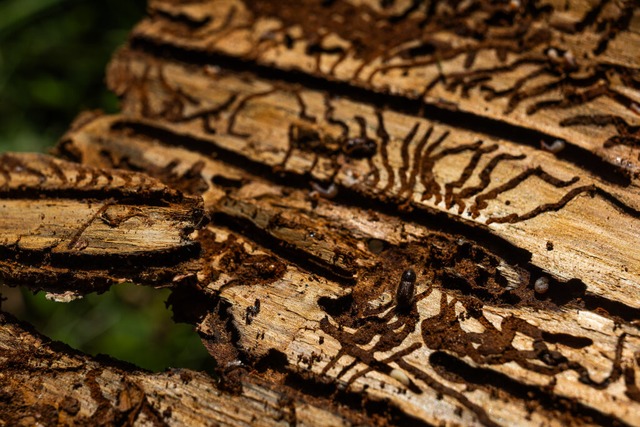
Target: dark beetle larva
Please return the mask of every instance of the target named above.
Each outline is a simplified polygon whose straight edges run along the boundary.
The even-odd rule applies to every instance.
[[[397,288],[396,297],[396,305],[399,310],[405,310],[409,308],[413,305],[415,296],[415,288],[416,274],[413,269],[409,268],[404,271],[402,275],[401,280]]]
[[[363,137],[353,138],[347,139],[342,148],[343,151],[347,156],[358,159],[367,158],[371,158],[376,152],[377,148],[377,144],[375,140],[369,138]]]

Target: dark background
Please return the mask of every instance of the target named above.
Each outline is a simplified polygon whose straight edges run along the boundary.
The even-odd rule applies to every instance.
[[[98,108],[113,112],[117,107],[117,99],[106,90],[104,82],[104,69],[111,55],[117,47],[125,42],[129,31],[144,14],[146,2],[139,0],[115,1],[99,0],[0,0],[0,146],[3,151],[42,151],[53,145],[79,111]]]
[[[144,15],[146,4],[144,0],[0,0],[0,151],[46,151],[53,146],[79,112],[86,109],[101,109],[108,112],[117,111],[117,98],[105,88],[104,70],[112,53],[126,41],[128,32]],[[151,370],[160,370],[170,367],[208,368],[211,360],[191,326],[175,324],[171,319],[171,313],[164,304],[169,292],[124,283],[101,295],[92,295],[67,304],[48,301],[41,292],[36,297],[26,290],[1,286],[0,291],[7,300],[2,303],[3,309],[32,324],[43,334],[91,354],[104,353]]]

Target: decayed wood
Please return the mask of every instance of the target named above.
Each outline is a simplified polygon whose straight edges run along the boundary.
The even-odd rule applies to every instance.
[[[358,0],[343,1],[328,7],[321,2],[309,1],[283,4],[279,1],[205,0],[182,4],[164,0],[155,0],[151,2],[152,15],[137,26],[133,33],[134,39],[158,45],[167,44],[205,53],[217,53],[286,70],[299,70],[312,75],[386,94],[400,94],[403,98],[423,100],[428,104],[473,114],[539,131],[551,138],[560,138],[594,153],[633,176],[634,186],[639,176],[639,153],[640,98],[637,91],[640,80],[640,9],[635,1],[508,1],[497,3],[480,1],[458,2],[433,1],[429,2]]]
[[[0,277],[10,284],[23,284],[36,290],[45,289],[55,298],[69,299],[82,294],[106,289],[111,284],[129,280],[155,285],[178,284],[193,276],[199,267],[196,260],[200,248],[188,235],[205,221],[202,201],[195,197],[183,195],[179,192],[144,174],[107,169],[98,169],[62,161],[45,154],[0,154],[0,173],[3,180],[0,189],[0,250],[3,254],[0,263]]]
[[[443,211],[477,223],[487,224],[492,231],[517,246],[530,252],[532,262],[563,281],[578,279],[585,283],[589,292],[638,308],[640,301],[637,297],[640,272],[640,254],[629,250],[628,243],[640,239],[640,199],[637,187],[625,187],[608,182],[599,176],[544,151],[480,133],[461,130],[432,121],[383,110],[373,105],[343,99],[333,100],[328,92],[306,90],[281,82],[275,83],[221,71],[212,75],[205,66],[199,69],[163,62],[129,52],[121,52],[112,64],[111,83],[124,98],[123,111],[130,116],[142,116],[138,122],[199,140],[191,148],[206,152],[227,150],[259,163],[304,177],[308,175],[321,182],[381,200],[391,200],[408,208]],[[374,148],[366,155],[350,152],[348,146],[367,140]],[[126,127],[127,117],[118,120]],[[549,241],[554,250],[545,250]],[[586,232],[594,237],[584,239]]]
[[[239,337],[236,342],[227,336],[226,346],[240,349],[255,363],[275,359],[274,350],[287,361],[282,371],[333,383],[336,388],[367,395],[370,399],[390,401],[405,413],[434,424],[442,421],[485,424],[594,423],[621,421],[634,425],[638,408],[636,355],[640,348],[635,311],[624,314],[627,319],[585,307],[582,290],[552,280],[550,293],[537,297],[533,286],[540,272],[519,268],[463,237],[430,231],[428,226],[392,216],[311,198],[308,190],[283,187],[214,158],[173,144],[175,136],[149,138],[117,125],[124,117],[101,117],[67,135],[59,148],[64,153],[76,152],[83,162],[118,165],[125,159],[133,167],[152,171],[171,182],[198,182],[192,187],[201,192],[216,224],[223,223],[257,240],[251,241],[226,228],[211,226],[199,233],[206,268],[198,276],[208,292],[229,302],[228,312]],[[239,353],[223,347],[217,310],[210,310],[198,328],[220,366],[234,366]],[[419,274],[417,304],[408,314],[395,311],[395,290],[404,268],[415,267]],[[588,306],[606,305],[606,301],[592,299]],[[200,179],[193,178],[196,165]],[[98,153],[109,151],[108,159]]]
[[[223,262],[241,247],[252,258],[259,258],[264,265],[264,253],[247,242],[215,229],[219,243],[234,243],[212,263],[221,273],[218,280],[208,285],[232,303],[231,312],[241,336],[238,343],[255,357],[273,356],[274,350],[285,354],[289,370],[308,376],[310,372],[342,389],[363,394],[372,399],[390,402],[408,414],[431,423],[445,422],[466,424],[511,425],[567,424],[571,422],[605,424],[617,421],[635,424],[640,403],[636,392],[638,335],[635,326],[613,333],[616,324],[610,319],[586,310],[556,310],[494,306],[471,295],[444,289],[445,283],[454,279],[447,270],[459,271],[463,281],[473,276],[470,265],[440,268],[432,253],[453,248],[464,251],[465,247],[422,236],[418,243],[404,248],[390,247],[374,271],[362,276],[353,290],[348,292],[336,284],[288,266],[280,278],[267,285],[248,285],[246,264],[239,268],[240,274],[230,276]],[[419,274],[417,303],[411,311],[403,313],[396,310],[393,298],[400,271],[388,258],[411,254],[416,265],[424,265]],[[492,255],[476,253],[488,257],[472,267],[481,270]]]
[[[75,265],[70,288],[93,289],[102,274],[175,287],[170,300],[176,317],[194,324],[217,365],[220,383],[190,371],[151,374],[56,348],[3,316],[0,329],[1,364],[14,400],[0,399],[1,414],[48,418],[52,423],[101,417],[112,423],[173,425],[183,423],[358,425],[640,425],[640,257],[634,247],[640,232],[640,190],[638,184],[639,74],[639,13],[631,1],[435,2],[351,0],[333,2],[213,0],[179,2],[151,0],[149,17],[135,28],[129,44],[116,54],[108,70],[108,85],[122,100],[122,112],[111,116],[83,113],[56,147],[56,154],[76,164],[40,157],[4,157],[4,201],[38,210],[75,209],[64,216],[65,239],[52,240],[53,221],[14,221],[2,230],[6,250],[19,254],[20,268],[2,270],[7,279],[25,279],[27,272],[51,271],[50,260],[91,259],[101,266],[113,259],[156,259],[154,265],[118,266],[120,273]],[[40,272],[38,288],[56,278]],[[47,404],[24,409],[44,394]],[[202,224],[203,209],[212,223],[191,233]],[[144,171],[148,176],[113,169]],[[21,257],[30,250],[41,257]],[[150,227],[142,217],[159,222]]]
[[[154,374],[103,357],[97,359],[86,356],[40,336],[6,314],[0,314],[0,378],[2,385],[0,404],[0,426],[33,425],[112,425],[127,426],[150,425],[154,426],[181,425],[285,426],[293,424],[303,425],[345,426],[372,422],[363,415],[346,413],[326,399],[319,399],[315,402],[297,397],[295,391],[286,387],[277,388],[256,377],[245,377],[242,383],[243,391],[241,395],[233,395],[219,390],[215,380],[206,374],[180,369]]]

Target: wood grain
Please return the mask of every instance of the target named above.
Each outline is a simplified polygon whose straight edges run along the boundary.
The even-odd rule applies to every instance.
[[[119,425],[123,426],[152,425],[288,426],[294,421],[299,425],[347,426],[372,422],[362,415],[350,418],[325,399],[319,399],[316,404],[297,398],[295,391],[285,388],[277,389],[257,378],[245,378],[242,395],[235,395],[219,390],[215,380],[205,373],[179,369],[153,374],[104,357],[94,358],[79,353],[59,343],[51,342],[6,314],[0,314],[0,359],[2,387],[2,399],[0,403],[0,424],[4,426],[23,425]]]
[[[420,216],[404,218],[333,201],[312,199],[308,190],[282,185],[225,163],[216,156],[205,155],[170,143],[176,137],[156,138],[123,130],[117,123],[124,118],[106,116],[68,134],[59,149],[81,153],[83,162],[101,162],[97,152],[110,151],[109,161],[118,164],[124,158],[134,167],[158,172],[170,181],[208,183],[208,187],[197,185],[216,224],[198,232],[206,268],[197,275],[207,293],[225,302],[223,311],[230,317],[221,323],[219,308],[208,309],[198,328],[219,366],[235,366],[239,348],[253,365],[277,365],[287,381],[301,377],[309,381],[330,384],[331,389],[390,403],[404,414],[431,423],[443,422],[492,425],[635,423],[638,402],[635,393],[640,345],[636,310],[613,310],[610,302],[588,294],[574,282],[562,283],[552,279],[549,293],[541,296],[534,291],[534,283],[544,272],[532,265],[514,265],[513,254],[496,244],[493,253],[488,235],[459,235],[442,225],[446,232],[436,231]],[[417,296],[410,313],[399,312],[395,307],[395,294],[403,269],[410,267],[418,271]],[[233,338],[220,331],[230,320],[237,337]],[[201,180],[193,178],[194,165],[198,165]]]
[[[0,397],[0,418],[7,424],[42,419],[51,424],[104,419],[106,424],[351,425],[640,425],[640,259],[635,246],[640,237],[640,76],[640,13],[633,1],[479,1],[345,0],[341,1],[151,0],[148,15],[133,31],[129,42],[115,54],[107,72],[107,84],[122,100],[118,114],[82,113],[53,151],[66,161],[35,155],[3,155],[0,170],[3,217],[0,226],[2,276],[31,286],[84,293],[123,279],[173,288],[170,301],[176,320],[193,324],[216,363],[216,379],[186,370],[152,374],[108,360],[91,358],[51,343],[0,314],[0,362],[5,386]]]
[[[196,69],[169,62],[154,63],[154,58],[122,51],[112,65],[111,81],[114,88],[122,88],[124,114],[140,119],[129,121],[132,129],[153,134],[154,130],[181,135],[180,144],[206,155],[228,152],[273,169],[273,173],[288,172],[304,187],[314,180],[326,187],[336,185],[339,191],[430,213],[440,211],[464,221],[480,225],[530,254],[526,259],[562,281],[577,280],[585,283],[589,292],[636,308],[640,307],[637,295],[640,257],[626,245],[640,238],[640,198],[635,187],[623,186],[548,152],[484,134],[466,131],[431,120],[421,119],[345,98],[333,99],[330,93],[301,89],[293,85],[245,77],[221,71],[213,75],[204,68]],[[359,158],[344,151],[350,142],[367,139],[377,148],[366,158]],[[127,117],[121,117],[120,126],[127,128]],[[553,249],[545,250],[549,241]]]
[[[205,221],[202,203],[197,197],[185,196],[144,174],[88,167],[59,160],[44,154],[0,154],[0,171],[3,181],[0,187],[0,250],[3,254],[0,269],[1,279],[10,284],[24,284],[36,290],[45,288],[53,297],[67,299],[85,293],[104,289],[113,283],[131,280],[160,286],[183,281],[197,270],[198,245],[188,235]]]
[[[377,93],[401,96],[405,103],[416,100],[438,108],[473,114],[489,121],[478,124],[485,127],[506,127],[500,133],[521,132],[504,124],[535,131],[522,134],[522,138],[536,144],[544,138],[548,144],[556,137],[596,154],[637,181],[639,162],[638,130],[640,123],[640,97],[638,93],[640,58],[640,11],[634,1],[539,1],[490,3],[478,1],[452,3],[443,1],[423,2],[396,1],[389,8],[376,0],[338,2],[329,7],[320,2],[308,1],[284,5],[276,1],[206,0],[179,5],[172,2],[159,0],[151,2],[152,14],[134,29],[134,39],[152,46],[174,46],[202,53],[205,61],[209,54],[233,58],[286,71],[298,71],[330,82],[340,82]],[[474,126],[472,116],[463,126]]]

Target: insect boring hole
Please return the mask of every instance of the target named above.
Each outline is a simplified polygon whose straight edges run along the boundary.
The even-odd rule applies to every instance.
[[[99,295],[94,293],[68,302],[58,302],[48,299],[43,292],[33,293],[27,288],[0,286],[0,292],[6,300],[2,305],[2,310],[31,325],[40,333],[53,340],[62,342],[77,350],[91,355],[104,354],[152,371],[162,371],[168,368],[186,368],[214,373],[215,363],[191,325],[175,322],[166,302],[170,297],[170,290],[138,286],[131,283],[113,285],[110,290]]]
[[[578,300],[584,298],[586,291],[586,285],[578,279],[572,279],[566,282],[559,282],[545,275],[541,275],[537,277],[532,277],[532,286],[535,297],[540,300],[550,300],[558,305],[563,305],[573,300]]]

